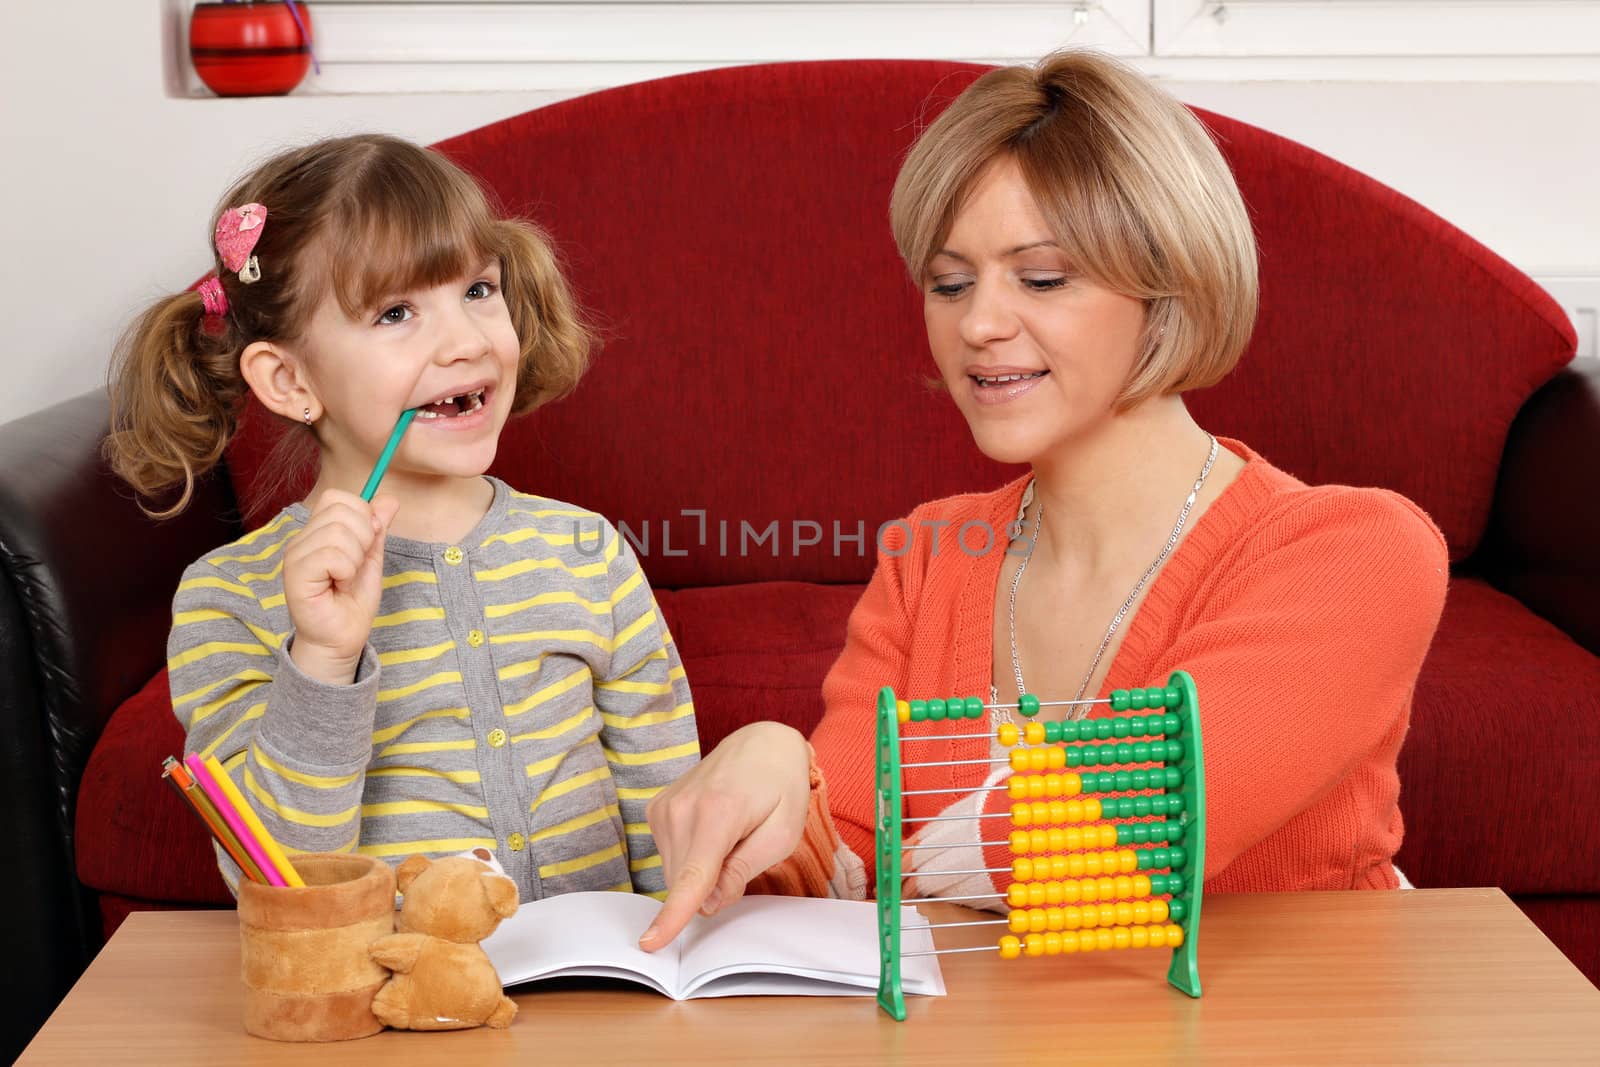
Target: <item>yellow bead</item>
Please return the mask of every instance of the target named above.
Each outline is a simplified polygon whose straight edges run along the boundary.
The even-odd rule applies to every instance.
[[[1118,854],[1120,861],[1120,867],[1121,873],[1130,874],[1138,869],[1137,855],[1134,849],[1124,849]]]
[[[1049,851],[1049,835],[1045,830],[1037,829],[1030,832],[1029,837],[1030,850],[1034,852],[1044,852]]]
[[[1109,900],[1119,899],[1128,895],[1118,884],[1119,881],[1108,876],[1101,876],[1097,882],[1097,886],[1100,898]]]
[[[1059,933],[1051,932],[1047,932],[1044,936],[1044,941],[1045,951],[1047,955],[1057,955],[1062,953],[1062,938]]]
[[[1161,926],[1151,926],[1147,928],[1150,947],[1160,948],[1165,946],[1167,938],[1166,935],[1166,928]]]
[[[1111,848],[1117,846],[1117,829],[1115,825],[1109,824],[1102,824],[1099,828],[1099,834],[1098,847]]]
[[[1060,776],[1055,774],[1046,774],[1042,779],[1044,783],[1046,795],[1054,797],[1062,794],[1064,786]]]
[[[909,702],[902,700],[897,700],[896,705],[897,722],[904,724],[910,722],[910,709]]]
[[[1150,920],[1159,923],[1164,923],[1169,919],[1170,911],[1167,901],[1162,899],[1157,899],[1150,902],[1148,908]]]
[[[1042,909],[1031,909],[1028,914],[1029,926],[1029,930],[1034,933],[1039,933],[1047,930],[1047,917],[1046,912]]]
[[[1151,885],[1149,877],[1145,875],[1139,874],[1131,877],[1132,887],[1132,896],[1149,897],[1151,890]]]
[[[1142,925],[1149,923],[1152,916],[1151,903],[1143,900],[1137,900],[1130,905],[1132,921]]]
[[[1059,907],[1050,907],[1045,910],[1047,930],[1059,931],[1065,928],[1064,910]]]
[[[1008,914],[1008,929],[1015,933],[1025,933],[1029,925],[1029,919],[1027,910],[1011,910]]]
[[[1046,785],[1046,781],[1044,777],[1039,775],[1031,775],[1027,778],[1028,788],[1028,794],[1030,798],[1038,799],[1047,795]]]
[[[1014,882],[1007,889],[1007,902],[1013,908],[1021,907],[1027,904],[1030,887],[1024,883]]]
[[[1078,883],[1069,881],[1055,881],[1047,884],[1053,888],[1051,903],[1060,904],[1076,904],[1079,900],[1081,891]]]
[[[1059,802],[1036,801],[1032,806],[1033,822],[1037,824],[1061,820],[1056,816],[1056,806]]]
[[[1114,948],[1120,950],[1126,949],[1130,947],[1131,939],[1129,930],[1123,927],[1117,927],[1112,931]]]
[[[1031,881],[1033,877],[1033,862],[1025,858],[1020,858],[1013,861],[1013,878],[1019,881]]]
[[[1028,903],[1033,906],[1038,906],[1047,902],[1047,883],[1039,882],[1029,883]]]
[[[1182,927],[1176,924],[1170,924],[1165,928],[1166,932],[1166,937],[1168,946],[1175,948],[1181,945],[1185,936]]]
[[[1114,905],[1115,915],[1115,920],[1118,925],[1126,925],[1132,922],[1134,918],[1134,911],[1130,904],[1125,902]]]
[[[1031,933],[1026,936],[1024,943],[1026,954],[1030,956],[1041,956],[1044,952],[1043,936],[1035,933]]]
[[[1074,826],[1063,830],[1063,844],[1059,851],[1075,851],[1081,848],[1082,831]]]
[[[1086,872],[1085,857],[1081,854],[1073,854],[1066,857],[1057,857],[1064,861],[1066,875],[1075,878],[1083,876]]]
[[[1082,905],[1078,910],[1080,927],[1093,928],[1099,924],[1100,913],[1098,905]]]
[[[1021,829],[1010,832],[1009,841],[1011,850],[1015,853],[1028,853],[1030,837],[1027,831]]]
[[[1030,750],[1015,747],[1009,754],[1009,764],[1012,771],[1023,772],[1028,770],[1028,754]]]
[[[1019,958],[1021,947],[1019,939],[1014,936],[1006,935],[999,940],[1000,958],[1009,960]]]
[[[1095,930],[1084,930],[1079,932],[1078,937],[1078,946],[1080,952],[1093,952],[1096,946]]]
[[[1060,769],[1066,767],[1066,756],[1065,749],[1060,747],[1051,747],[1045,750],[1047,753],[1047,766],[1051,769]]]
[[[1014,775],[1009,777],[1007,782],[1008,794],[1013,800],[1021,800],[1027,798],[1030,793],[1027,780],[1023,777]]]
[[[1027,745],[1041,745],[1045,739],[1045,729],[1043,723],[1032,721],[1026,724],[1024,734]]]
[[[1018,735],[1018,727],[1012,723],[1002,723],[997,730],[997,740],[1003,746],[1009,748],[1017,745]]]
[[[1031,806],[1021,802],[1011,805],[1011,820],[1014,826],[1025,827],[1032,823],[1031,814]]]
[[[1083,819],[1090,821],[1099,820],[1102,816],[1102,802],[1096,798],[1088,798],[1083,803]],[[1080,789],[1081,782],[1076,775],[1072,776]]]
[[[1078,823],[1084,818],[1084,802],[1073,800],[1069,801],[1055,802],[1061,804],[1061,815],[1056,814],[1055,804],[1052,804],[1052,821],[1059,823]]]
[[[1107,927],[1116,925],[1118,921],[1117,907],[1109,903],[1103,903],[1098,906],[1099,916],[1098,926]]]
[[[1143,895],[1137,891],[1136,880],[1120,874],[1114,881],[1114,892],[1116,897],[1121,898],[1135,897],[1148,894],[1148,880],[1146,880],[1146,891]]]
[[[1069,847],[1066,843],[1068,836],[1068,831],[1058,828],[1051,828],[1048,832],[1048,846],[1051,851],[1066,851]]]
[[[1096,950],[1105,951],[1111,950],[1114,946],[1114,938],[1111,929],[1101,928],[1096,930]]]
[[[1080,907],[1070,906],[1061,909],[1062,919],[1062,929],[1070,931],[1078,929],[1082,924],[1082,913]]]
[[[1084,853],[1082,857],[1082,873],[1097,877],[1102,873],[1102,865],[1103,853]]]
[[[1141,926],[1130,929],[1130,940],[1132,948],[1143,948],[1148,946],[1149,942],[1149,937],[1147,929]]]
[[[1063,792],[1067,797],[1075,796],[1081,793],[1082,784],[1080,776],[1074,772],[1062,776]],[[1085,807],[1085,819],[1099,819],[1099,801],[1093,801],[1094,807],[1092,815],[1087,804]]]
[[[1069,928],[1068,931],[1064,932],[1060,935],[1061,949],[1064,954],[1072,954],[1078,952],[1078,934]]]

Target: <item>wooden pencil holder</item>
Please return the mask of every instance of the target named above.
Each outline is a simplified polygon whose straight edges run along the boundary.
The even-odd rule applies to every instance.
[[[393,870],[380,859],[360,855],[311,853],[294,857],[292,863],[307,885],[303,887],[278,887],[242,881],[238,901],[242,948],[242,978],[245,988],[244,1026],[250,1034],[281,1041],[329,1042],[369,1036],[384,1028],[371,1009],[373,999],[390,974],[368,956],[369,943],[394,931],[396,882]]]

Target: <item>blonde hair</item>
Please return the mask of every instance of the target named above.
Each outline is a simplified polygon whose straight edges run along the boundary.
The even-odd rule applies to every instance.
[[[1143,348],[1115,406],[1123,411],[1150,397],[1218,383],[1235,365],[1252,332],[1258,301],[1256,249],[1251,224],[1231,172],[1204,128],[1188,109],[1140,74],[1095,51],[1070,50],[1052,53],[1035,65],[996,69],[977,79],[922,133],[898,174],[891,200],[891,224],[899,250],[914,280],[921,284],[977,177],[998,157],[1011,156],[1062,249],[1074,266],[1102,285],[1147,303]]]
[[[252,202],[264,204],[269,214],[256,247],[261,279],[246,286],[211,253],[229,308],[219,330],[205,322],[200,294],[188,291],[158,300],[133,324],[118,344],[110,375],[112,422],[103,450],[114,472],[145,497],[181,485],[182,493],[172,507],[149,514],[169,518],[189,504],[196,479],[215,466],[236,431],[249,390],[240,373],[240,355],[254,341],[296,342],[324,292],[331,291],[347,315],[359,315],[388,293],[441,284],[496,258],[502,267],[502,289],[522,348],[512,411],[522,413],[571,392],[586,368],[592,341],[546,236],[529,221],[498,218],[475,179],[437,152],[387,135],[362,135],[324,140],[274,156],[228,191],[211,217],[210,233],[223,209]],[[304,452],[312,433],[288,434],[290,450]]]

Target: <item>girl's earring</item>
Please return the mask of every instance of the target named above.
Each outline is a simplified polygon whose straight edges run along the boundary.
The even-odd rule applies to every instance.
[[[311,426],[313,422],[311,410],[308,406],[303,410],[303,417],[307,426]]]

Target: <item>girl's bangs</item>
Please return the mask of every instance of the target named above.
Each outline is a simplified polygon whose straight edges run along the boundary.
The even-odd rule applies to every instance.
[[[351,318],[363,318],[410,291],[437,286],[476,271],[501,256],[494,221],[480,193],[469,183],[467,189],[441,175],[419,176],[411,172],[404,179],[361,190],[351,210],[332,212],[321,243],[326,257],[326,276],[343,311]]]

